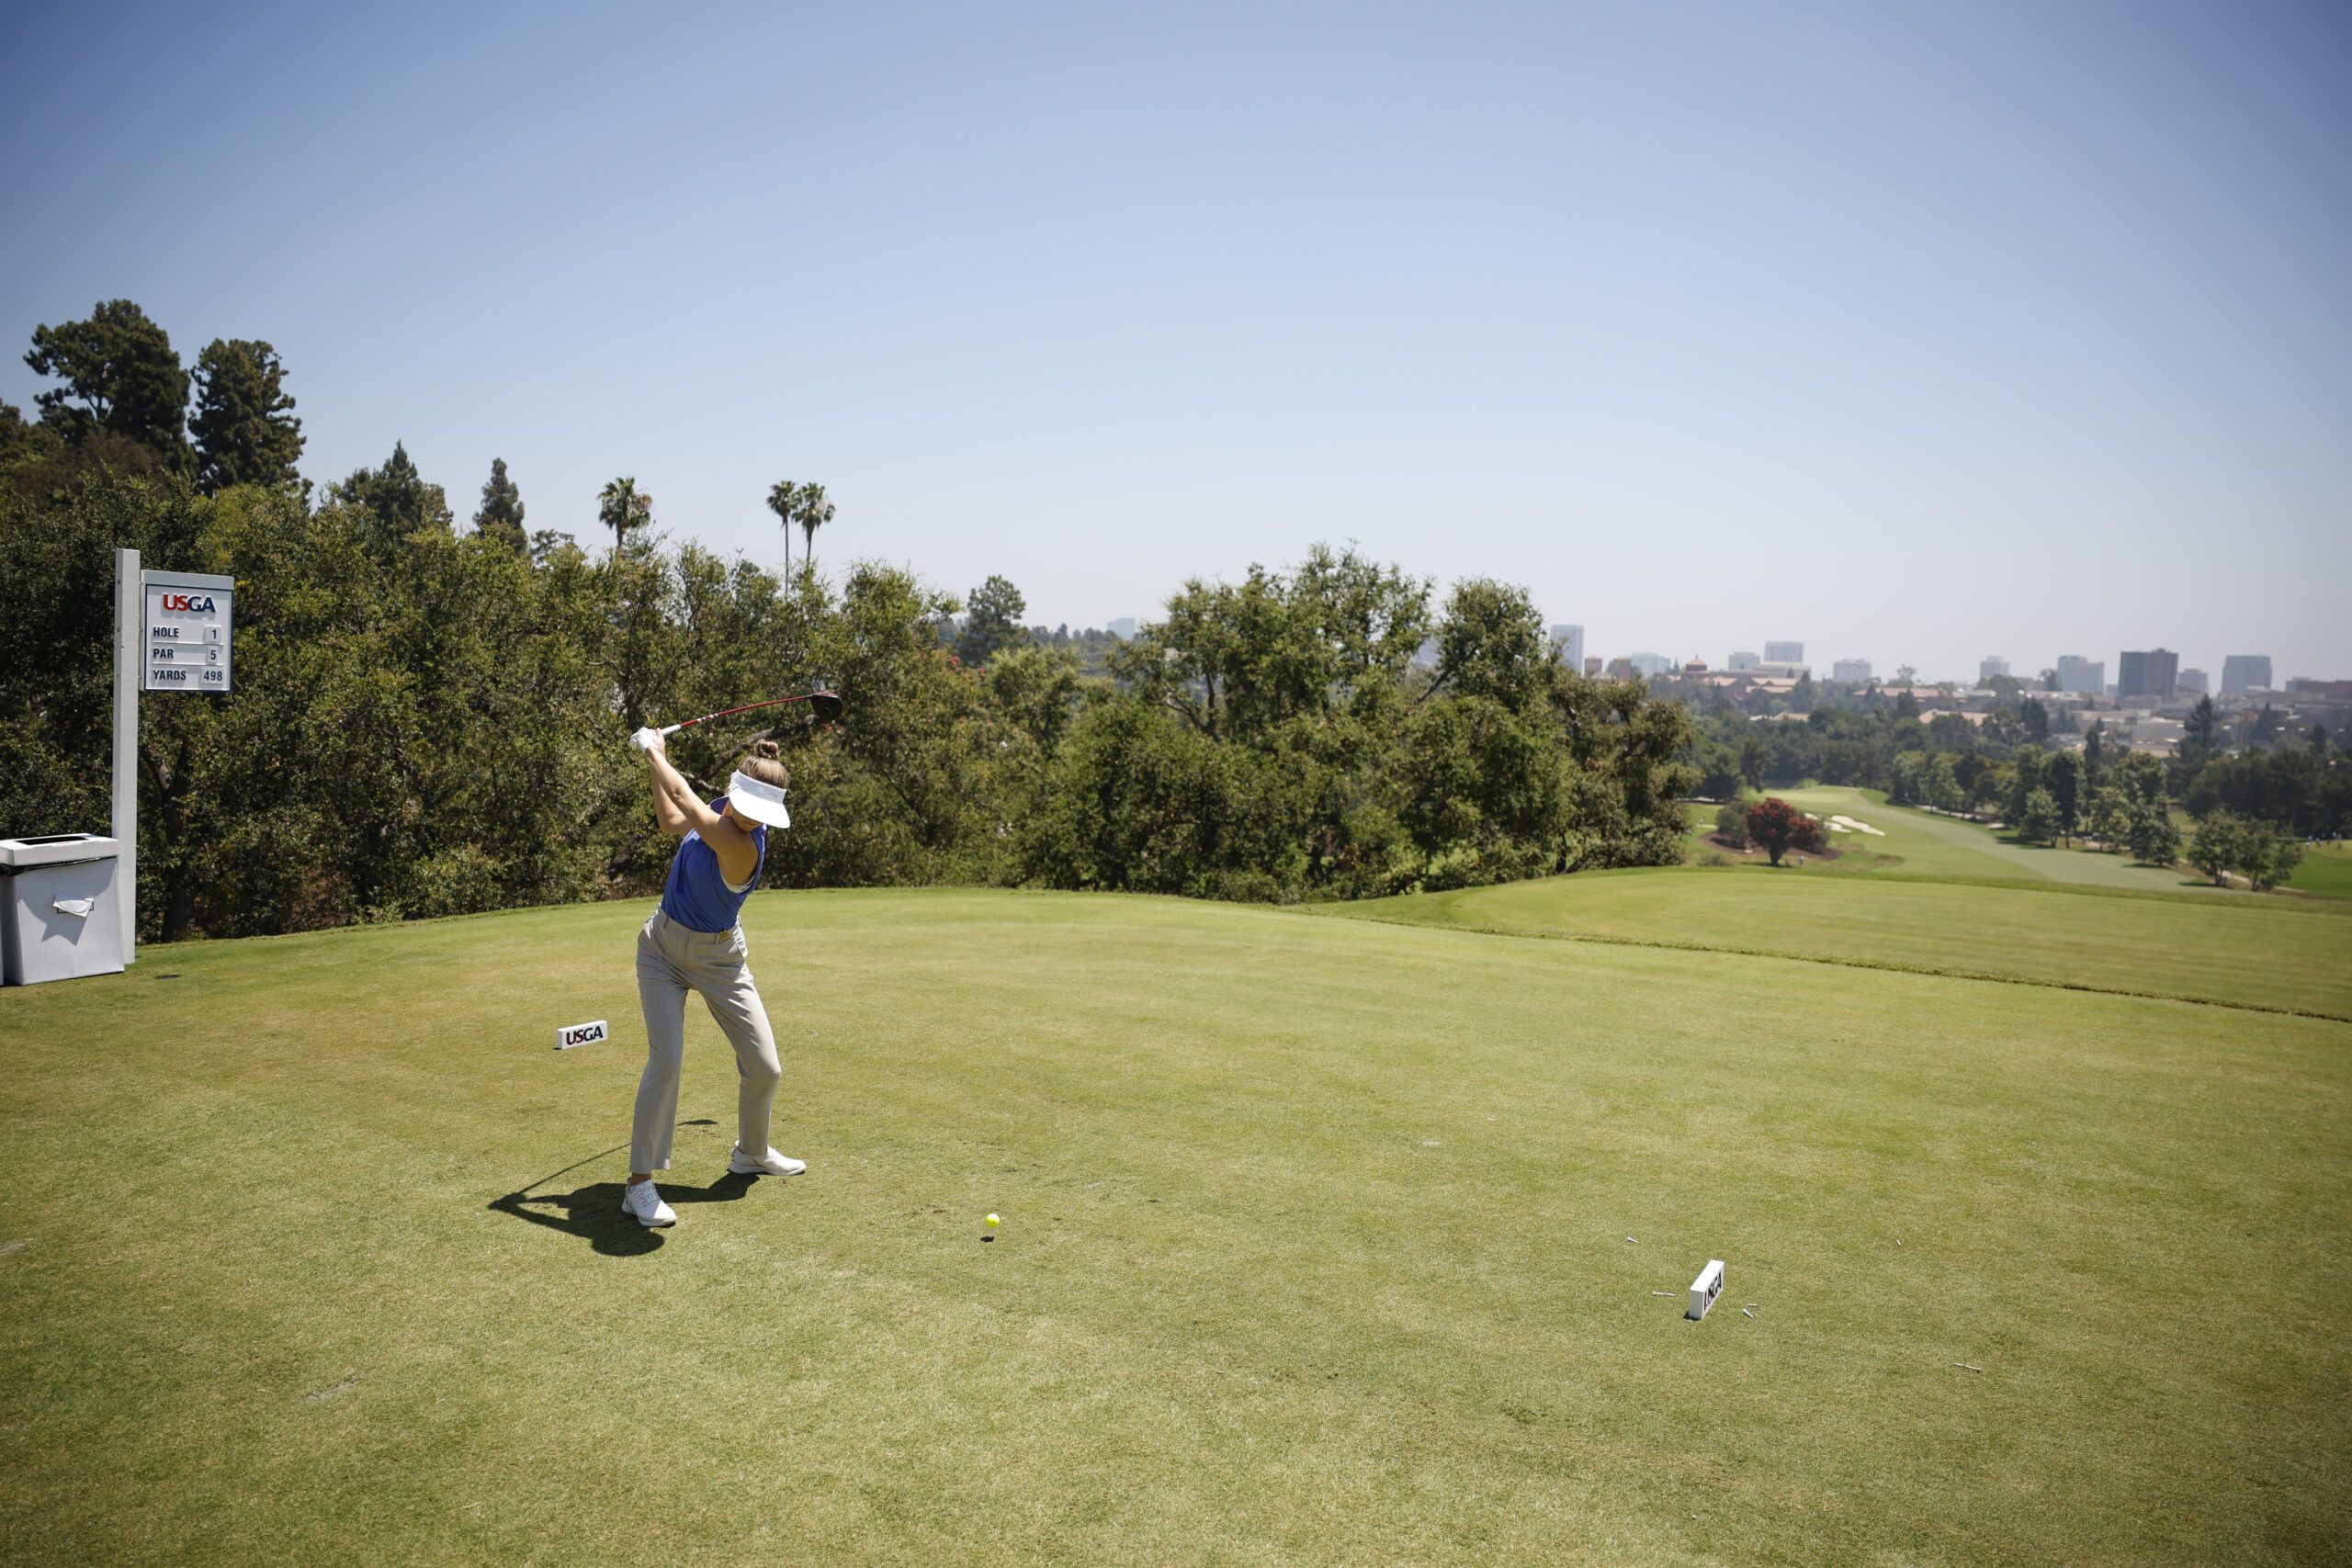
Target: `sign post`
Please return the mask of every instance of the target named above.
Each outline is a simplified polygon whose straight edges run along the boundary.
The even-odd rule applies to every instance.
[[[140,692],[143,690],[227,694],[231,689],[233,578],[222,575],[141,570],[139,551],[120,548],[116,553],[117,575],[114,751],[112,786],[112,829],[119,845],[118,870],[121,885],[122,953],[126,965],[135,962],[137,889],[137,782]]]

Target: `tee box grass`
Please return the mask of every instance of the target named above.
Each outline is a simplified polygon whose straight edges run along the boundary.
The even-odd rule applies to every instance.
[[[2312,1562],[2338,1550],[2352,1497],[2341,1302],[2352,1257],[2352,1024],[2272,1012],[1709,951],[1537,940],[1157,899],[960,891],[758,895],[746,924],[788,1073],[775,1143],[811,1166],[791,1181],[730,1179],[732,1058],[707,1018],[691,1012],[673,1231],[644,1232],[616,1211],[641,1041],[629,961],[641,903],[147,950],[130,973],[0,995],[0,1125],[16,1175],[0,1247],[0,1558],[9,1562]],[[1711,1257],[1726,1260],[1728,1291],[1704,1324],[1683,1320],[1689,1281]],[[613,1041],[557,1054],[553,1027],[609,1017]]]

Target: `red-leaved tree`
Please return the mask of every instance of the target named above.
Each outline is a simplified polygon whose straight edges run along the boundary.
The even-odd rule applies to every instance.
[[[1766,849],[1771,863],[1777,867],[1789,849],[1818,852],[1822,846],[1821,826],[1818,820],[1800,812],[1778,797],[1768,797],[1750,807],[1746,817],[1750,841]]]

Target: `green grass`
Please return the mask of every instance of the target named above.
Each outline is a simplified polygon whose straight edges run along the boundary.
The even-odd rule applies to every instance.
[[[2352,900],[2352,847],[2331,845],[2305,849],[2304,858],[2286,886],[2298,893],[2328,899]]]
[[[2070,847],[2024,845],[1983,825],[1888,804],[1883,792],[1833,786],[1764,791],[1824,819],[1839,813],[1881,829],[1877,836],[1854,832],[1828,834],[1830,847],[1841,852],[1835,861],[1808,857],[1802,870],[1810,875],[1897,871],[1903,874],[2162,892],[2211,891],[2190,872],[2137,864],[2126,857]],[[1697,828],[1712,830],[1714,807],[1690,807]],[[1698,860],[1713,850],[1694,828],[1692,855]],[[1742,863],[1769,864],[1759,852],[1751,857],[1732,857]]]
[[[643,1233],[614,1213],[639,1048],[629,946],[644,905],[610,905],[149,952],[131,974],[0,994],[0,1131],[15,1168],[0,1258],[0,1561],[50,1562],[1876,1562],[2315,1561],[2339,1551],[2352,1503],[2352,1353],[2336,1320],[2352,1267],[2352,1025],[2278,1014],[1720,953],[1529,940],[1171,901],[971,892],[761,895],[747,923],[787,1063],[780,1145],[812,1166],[792,1181],[728,1181],[732,1066],[707,1019],[691,1021],[673,1233]],[[1710,1256],[1728,1260],[1730,1292],[1703,1325],[1680,1321],[1680,1292]],[[602,1015],[616,1040],[557,1055],[555,1026]]]
[[[2181,899],[2074,887],[1805,875],[1790,867],[1770,875],[1686,867],[1591,874],[1316,908],[1318,914],[1525,935],[1545,935],[1764,953],[1843,964],[1883,966],[2310,1012],[2352,1021],[2352,911],[2276,897]]]

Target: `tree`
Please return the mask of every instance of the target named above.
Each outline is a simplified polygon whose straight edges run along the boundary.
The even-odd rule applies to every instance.
[[[2047,707],[2039,699],[2026,698],[2021,705],[2020,716],[2027,739],[2038,744],[2047,741],[2050,731],[2050,724]]]
[[[2211,761],[2222,754],[2225,732],[2221,716],[2209,694],[2201,696],[2184,721],[2183,737],[2176,745],[2173,768],[2174,794],[2185,794],[2188,785]]]
[[[1748,847],[1750,840],[1747,825],[1747,814],[1750,804],[1735,798],[1727,801],[1718,807],[1715,818],[1715,836],[1719,842],[1731,849],[1744,851]]]
[[[2188,859],[2190,865],[2211,879],[2216,886],[2226,885],[2226,873],[2237,865],[2243,858],[2241,844],[2243,830],[2238,819],[2227,812],[2214,812],[2199,824],[2189,844]]]
[[[521,554],[527,547],[524,525],[526,508],[503,458],[493,458],[491,473],[481,491],[481,506],[472,517],[477,533],[492,539]]]
[[[2154,800],[2133,801],[2129,812],[2128,841],[2132,856],[2145,864],[2168,865],[2180,856],[2180,836],[2161,791]]]
[[[2270,704],[2265,703],[2257,716],[2248,738],[2248,747],[2255,749],[2267,749],[2276,743],[2282,730],[2282,719]]]
[[[2102,787],[2092,792],[2083,822],[2086,833],[2098,840],[2103,852],[2121,852],[2129,841],[2132,824],[2131,800],[2119,788]]]
[[[2094,719],[2086,733],[2083,758],[2085,784],[2087,789],[2095,790],[2101,784],[2105,753],[2105,728],[2103,719]]]
[[[421,530],[445,534],[452,530],[452,517],[440,486],[426,483],[401,444],[396,441],[394,451],[380,468],[356,470],[345,480],[330,488],[330,498],[364,510],[370,550],[380,559],[397,557],[409,536]]]
[[[1779,797],[1768,797],[1749,807],[1747,816],[1747,839],[1766,850],[1771,865],[1781,865],[1783,854],[1792,849],[1819,848],[1819,822],[1801,813]]]
[[[784,480],[771,487],[766,504],[776,514],[785,532],[788,571],[790,534],[795,525],[801,529],[804,539],[804,570],[813,567],[813,536],[817,530],[833,519],[834,508],[821,485]]]
[[[1460,582],[1451,597],[1438,632],[1438,668],[1431,690],[1444,690],[1457,695],[1484,696],[1516,709],[1543,689],[1558,657],[1544,627],[1542,617],[1525,590],[1484,578]]]
[[[2043,785],[2052,797],[2055,808],[2057,829],[2061,838],[2071,838],[2080,821],[2085,797],[2083,761],[2073,751],[2060,751],[2050,758],[2043,771]]]
[[[2019,838],[2030,842],[2050,842],[2060,830],[2059,808],[2052,792],[2045,788],[2035,788],[2030,793],[2018,829]]]
[[[2041,777],[2046,753],[2030,747],[2018,750],[2014,760],[2003,796],[2003,816],[2013,828],[2022,823],[2032,794],[2041,787]]]
[[[43,423],[57,426],[69,441],[79,441],[100,428],[146,446],[178,464],[187,451],[183,433],[190,381],[164,332],[132,301],[119,299],[97,303],[89,321],[38,327],[24,362],[36,372],[62,379],[67,384],[38,394]]]
[[[633,477],[620,477],[607,483],[599,494],[599,524],[614,531],[615,538],[614,555],[616,561],[621,554],[628,534],[650,524],[653,502],[650,495],[639,492]]]
[[[296,400],[283,390],[284,370],[271,344],[262,341],[216,339],[202,351],[196,365],[196,409],[190,419],[200,489],[210,494],[237,484],[276,485],[297,479],[296,463],[304,446],[300,420],[290,414]]]
[[[2267,891],[2287,880],[2303,857],[2302,843],[2290,834],[2279,833],[2266,824],[2249,825],[2240,838],[2240,864],[2256,892]]]
[[[956,647],[956,656],[967,665],[984,666],[1001,650],[1017,645],[1026,637],[1021,620],[1026,603],[1015,585],[1001,576],[992,575],[981,585],[972,590]]]

